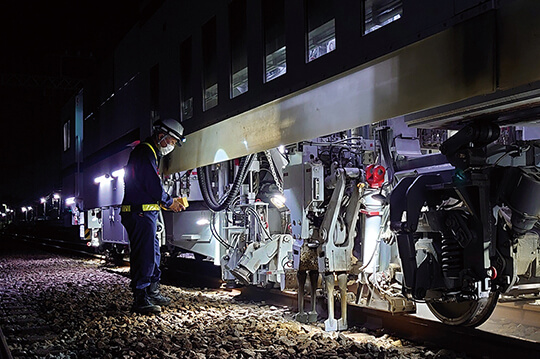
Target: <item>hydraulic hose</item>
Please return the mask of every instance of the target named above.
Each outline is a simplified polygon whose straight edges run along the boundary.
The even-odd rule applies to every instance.
[[[207,206],[213,211],[217,212],[228,208],[236,196],[237,196],[241,186],[244,181],[253,160],[254,156],[253,154],[243,157],[240,163],[238,172],[231,188],[224,201],[217,201],[213,193],[208,179],[209,175],[207,171],[209,170],[209,166],[197,169],[199,184],[203,198]]]
[[[394,164],[393,159],[390,152],[390,146],[388,137],[389,133],[389,128],[383,128],[379,133],[379,140],[381,145],[382,155],[385,162],[387,166],[388,182],[392,184],[394,173]]]

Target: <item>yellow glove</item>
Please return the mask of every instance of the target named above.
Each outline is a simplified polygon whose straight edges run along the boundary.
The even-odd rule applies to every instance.
[[[184,211],[189,205],[187,198],[188,197],[178,197],[173,200],[176,201],[183,207]]]
[[[186,197],[178,197],[173,199],[173,204],[168,208],[167,208],[162,205],[161,204],[161,208],[167,211],[181,212],[179,211],[184,210],[189,206],[189,205],[188,201]]]

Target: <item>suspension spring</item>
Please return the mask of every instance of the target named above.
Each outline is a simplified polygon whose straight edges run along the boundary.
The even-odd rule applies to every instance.
[[[463,266],[462,262],[463,254],[463,250],[456,239],[451,236],[447,237],[443,237],[442,242],[441,251],[441,255],[442,271],[444,276],[448,278],[459,278],[459,274]]]

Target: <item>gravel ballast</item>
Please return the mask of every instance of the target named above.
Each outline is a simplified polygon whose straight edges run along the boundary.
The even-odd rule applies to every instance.
[[[435,350],[413,344],[380,332],[370,332],[360,327],[341,333],[326,333],[321,328],[322,324],[304,325],[293,321],[291,309],[258,303],[247,303],[236,300],[234,292],[200,288],[184,288],[162,285],[161,292],[172,299],[173,304],[157,315],[141,315],[130,312],[132,297],[127,277],[119,274],[98,260],[87,260],[37,252],[4,251],[0,258],[0,308],[7,303],[32,307],[41,323],[51,327],[54,335],[34,343],[6,333],[8,344],[14,357],[89,358],[455,358],[457,354],[444,350]],[[4,309],[4,315],[0,320],[0,326],[3,330],[9,323],[8,311]]]

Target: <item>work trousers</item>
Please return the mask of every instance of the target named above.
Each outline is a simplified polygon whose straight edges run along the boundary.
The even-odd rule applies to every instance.
[[[152,283],[160,281],[161,273],[159,266],[161,257],[159,240],[156,237],[158,211],[137,211],[133,212],[121,212],[122,222],[128,234],[130,245],[130,268],[131,282],[130,286],[132,290],[146,288]]]

